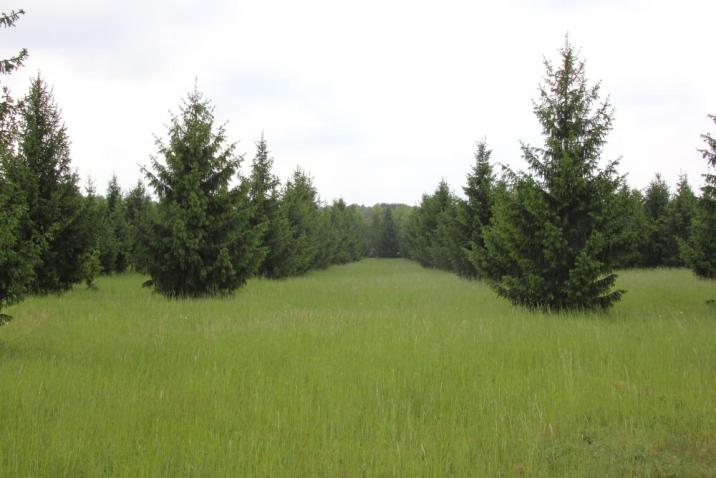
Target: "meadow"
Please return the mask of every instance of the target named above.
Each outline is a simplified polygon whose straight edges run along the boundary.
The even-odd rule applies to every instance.
[[[79,286],[65,295],[30,298],[6,311],[15,318],[0,329],[0,476],[499,476],[716,476],[716,305],[706,302],[716,297],[716,282],[699,281],[686,269],[620,271],[618,285],[629,292],[607,313],[550,314],[527,311],[500,299],[483,284],[400,260],[369,259],[283,281],[252,280],[234,296],[220,299],[170,301],[141,287],[144,277],[130,274],[98,278],[96,291]]]

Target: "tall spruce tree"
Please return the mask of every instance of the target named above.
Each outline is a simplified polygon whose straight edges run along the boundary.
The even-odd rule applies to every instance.
[[[34,272],[39,259],[39,251],[36,243],[33,239],[26,196],[19,175],[24,169],[17,159],[18,104],[11,96],[7,87],[2,84],[2,96],[0,100],[0,312],[5,307],[19,301],[29,291],[34,279]],[[9,59],[0,59],[0,79],[20,67],[27,56],[27,51],[23,48],[19,53]],[[0,14],[0,28],[11,28],[25,11],[20,10]],[[7,316],[0,314],[0,325],[7,320]]]
[[[33,232],[33,240],[40,250],[40,261],[35,270],[33,290],[42,293],[64,291],[82,279],[82,257],[89,248],[91,236],[87,219],[84,215],[84,203],[78,187],[78,176],[71,168],[71,163],[67,131],[48,85],[39,76],[32,80],[30,89],[20,108],[20,124],[18,158],[20,162],[15,179],[27,197],[29,219]]]
[[[282,266],[288,257],[291,232],[286,211],[281,202],[280,181],[272,172],[273,160],[269,155],[267,143],[263,135],[257,144],[257,151],[252,163],[251,174],[249,178],[249,196],[253,211],[251,225],[261,233],[261,248],[256,252],[260,257],[260,263],[257,274],[270,278],[279,278],[285,276],[285,270]]]
[[[322,208],[320,212],[320,225],[317,234],[319,246],[316,258],[315,267],[322,268],[335,264],[343,264],[357,260],[365,254],[365,231],[362,219],[358,210],[355,206],[348,206],[343,199],[338,199],[329,206]]]
[[[713,170],[716,166],[716,139],[709,132],[701,136],[706,144],[705,148],[699,150],[708,163],[708,172],[704,175],[705,183],[701,190],[702,193],[694,219],[690,237],[687,245],[684,249],[684,260],[698,276],[711,279],[716,279],[716,227],[716,175]],[[716,123],[716,114],[708,116]]]
[[[27,205],[26,195],[16,182],[6,177],[7,168],[14,168],[13,159],[8,157],[9,153],[0,146],[0,215],[0,310],[21,300],[26,293],[30,292],[35,276],[35,270],[39,261],[39,247],[33,236]],[[8,318],[0,314],[0,325]]]
[[[455,238],[456,210],[456,200],[447,183],[443,178],[433,194],[424,194],[415,215],[414,223],[410,226],[414,237],[409,241],[412,257],[424,266],[447,270],[454,270],[455,258],[463,252]]]
[[[395,258],[399,256],[399,246],[398,231],[394,220],[391,206],[386,204],[383,208],[380,224],[379,240],[377,250],[377,254],[379,257],[390,258]]]
[[[681,252],[688,242],[694,215],[695,215],[697,206],[697,198],[688,182],[687,176],[682,174],[679,179],[674,197],[671,200],[667,211],[666,228],[666,232],[668,239],[666,265],[672,267],[680,267],[685,265]]]
[[[108,184],[106,199],[106,215],[105,220],[111,233],[114,242],[115,252],[113,260],[109,266],[109,273],[115,272],[120,273],[125,272],[128,265],[128,234],[124,200],[122,190],[118,183],[117,177],[114,173]]]
[[[146,176],[159,198],[157,217],[150,232],[149,243],[149,263],[150,283],[155,290],[169,297],[192,297],[230,293],[245,283],[258,267],[257,252],[261,235],[250,226],[251,217],[247,184],[243,181],[239,187],[231,187],[231,181],[237,174],[241,159],[234,156],[234,144],[226,145],[225,129],[214,125],[213,107],[195,87],[181,105],[179,114],[172,117],[168,129],[168,139],[166,143],[158,139],[157,144],[161,159],[153,157],[151,162],[153,171],[145,170]]]
[[[629,188],[625,183],[617,193],[618,210],[622,211],[624,238],[622,245],[614,251],[614,268],[630,268],[642,266],[642,255],[649,238],[649,223],[644,206],[644,198],[641,190]]]
[[[489,225],[491,220],[494,201],[495,176],[490,161],[492,153],[484,140],[477,144],[477,149],[475,153],[475,163],[467,178],[467,184],[463,189],[466,199],[463,207],[458,210],[458,222],[463,230],[466,241],[462,247],[462,251],[468,261],[468,265],[463,268],[463,275],[470,277],[476,277],[485,253],[484,248],[483,229]]]
[[[366,235],[368,255],[372,257],[381,257],[380,243],[382,235],[382,217],[383,208],[387,206],[381,204],[376,204],[369,209],[369,214],[367,220],[367,233]]]
[[[153,208],[153,203],[147,193],[143,183],[140,180],[128,193],[125,199],[125,210],[127,222],[127,243],[128,265],[132,270],[147,274],[150,260],[149,250],[147,244],[151,229]]]
[[[283,200],[290,227],[291,237],[285,262],[283,262],[281,276],[298,275],[306,272],[316,265],[317,257],[320,251],[319,246],[318,233],[320,229],[320,214],[316,190],[310,177],[298,167],[284,186]]]
[[[608,307],[620,298],[622,291],[613,289],[616,277],[612,270],[618,248],[624,237],[616,193],[624,180],[615,173],[616,162],[609,163],[601,170],[599,166],[601,151],[612,125],[612,108],[607,101],[600,102],[600,84],[590,86],[587,82],[584,63],[578,57],[568,39],[560,52],[560,64],[556,67],[545,59],[546,76],[540,87],[540,97],[534,104],[534,111],[543,129],[545,144],[540,149],[523,144],[523,153],[532,174],[512,174],[511,192],[501,196],[495,209],[493,223],[485,231],[486,259],[484,270],[498,294],[517,304],[548,309],[587,309]]]
[[[658,172],[644,192],[644,208],[647,219],[647,239],[642,247],[642,254],[641,265],[647,267],[656,267],[665,265],[670,254],[670,238],[667,229],[667,215],[669,206],[670,194],[669,187]]]

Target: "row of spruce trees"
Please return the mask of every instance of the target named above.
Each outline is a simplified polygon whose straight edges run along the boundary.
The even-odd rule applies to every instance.
[[[463,189],[465,200],[456,196],[442,180],[434,193],[424,195],[420,204],[403,222],[399,235],[400,254],[426,266],[453,271],[465,277],[484,279],[501,295],[520,305],[552,309],[575,309],[607,308],[619,299],[623,291],[615,289],[615,269],[629,267],[688,266],[703,278],[716,278],[716,176],[706,173],[701,198],[695,195],[684,175],[680,178],[675,194],[671,194],[668,186],[658,174],[643,193],[628,187],[615,162],[600,165],[601,152],[612,126],[613,110],[609,102],[600,100],[600,86],[587,84],[584,65],[567,39],[560,53],[560,63],[556,66],[545,59],[546,74],[533,107],[546,140],[540,148],[522,144],[523,156],[529,166],[528,172],[515,172],[504,166],[499,178],[495,173],[490,150],[485,142],[478,143],[474,166]],[[716,167],[716,139],[705,133],[706,148],[700,150],[710,167]]]
[[[5,86],[0,104],[0,309],[21,299],[24,295],[63,292],[84,279],[92,287],[96,275],[132,270],[150,274],[149,284],[157,291],[173,298],[231,293],[253,276],[280,278],[298,275],[315,268],[357,260],[365,254],[364,220],[357,206],[347,206],[341,199],[325,206],[320,200],[311,178],[298,167],[284,186],[272,171],[273,163],[265,138],[258,141],[249,176],[240,175],[241,156],[235,155],[235,143],[228,143],[223,127],[214,125],[213,107],[196,88],[184,99],[179,112],[170,119],[166,140],[157,139],[158,153],[143,171],[157,198],[153,201],[141,182],[125,195],[113,176],[104,196],[97,194],[91,180],[82,195],[77,174],[71,168],[69,138],[60,111],[46,82],[38,74],[25,97],[15,100]],[[0,74],[7,75],[19,68],[28,54],[24,49],[15,57],[0,61]],[[20,11],[0,15],[0,26],[11,28],[24,12]]]
[[[213,108],[195,87],[171,119],[165,140],[157,139],[158,153],[143,171],[156,199],[151,198],[141,182],[125,194],[113,177],[104,196],[98,195],[90,181],[83,196],[71,166],[67,132],[48,86],[38,75],[25,98],[14,100],[5,87],[0,105],[0,308],[17,301],[26,294],[64,291],[83,279],[91,286],[97,274],[134,270],[151,275],[147,284],[168,297],[189,297],[232,293],[253,275],[279,279],[334,264],[357,260],[364,255],[411,258],[422,264],[485,280],[502,296],[524,306],[557,309],[607,308],[624,292],[614,289],[616,267],[690,266],[702,277],[716,277],[716,178],[710,173],[698,198],[682,176],[674,195],[658,175],[643,193],[628,187],[615,162],[600,164],[601,152],[612,126],[613,110],[609,103],[600,99],[600,86],[587,84],[584,64],[566,40],[557,67],[545,59],[546,74],[533,108],[546,138],[541,148],[523,144],[523,155],[530,169],[519,173],[504,167],[498,179],[487,142],[479,142],[462,200],[442,181],[434,193],[424,195],[418,208],[382,204],[369,208],[346,205],[341,199],[328,206],[321,203],[311,178],[298,168],[283,186],[272,171],[273,164],[265,138],[259,140],[248,177],[240,174],[241,157],[235,154],[235,143],[228,142],[223,126],[215,126]],[[0,62],[0,76],[16,70],[28,55],[24,49],[14,57]],[[703,154],[711,167],[716,166],[716,140],[706,133]],[[0,15],[0,26],[12,27],[23,11]]]

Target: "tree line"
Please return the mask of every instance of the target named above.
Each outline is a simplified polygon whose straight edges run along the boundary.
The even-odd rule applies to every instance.
[[[24,98],[14,99],[4,87],[0,115],[0,309],[30,294],[61,292],[84,280],[91,288],[97,275],[133,270],[150,275],[146,285],[171,298],[230,294],[253,276],[278,279],[368,256],[410,258],[426,266],[453,271],[464,277],[485,280],[500,295],[521,306],[554,309],[608,308],[624,293],[615,288],[616,269],[627,267],[689,266],[701,277],[716,278],[716,176],[709,174],[699,197],[682,176],[673,195],[658,174],[644,192],[629,188],[615,161],[603,163],[600,156],[613,123],[613,107],[601,97],[600,84],[588,84],[584,64],[566,39],[557,66],[545,59],[546,74],[532,107],[545,135],[543,146],[521,145],[528,171],[514,171],[504,166],[497,175],[488,143],[480,141],[460,199],[444,180],[414,208],[380,203],[368,209],[338,201],[323,205],[309,175],[298,167],[283,185],[275,174],[266,138],[260,137],[247,175],[241,175],[242,158],[222,127],[215,124],[213,105],[194,87],[170,119],[165,138],[157,139],[157,153],[142,170],[154,198],[141,182],[125,193],[114,176],[101,196],[89,180],[83,194],[71,166],[68,134],[49,86],[38,74]],[[14,57],[0,61],[0,77],[18,69],[28,55],[24,49]],[[702,153],[710,168],[716,167],[716,139],[705,133]],[[0,26],[13,27],[23,11],[0,15]]]

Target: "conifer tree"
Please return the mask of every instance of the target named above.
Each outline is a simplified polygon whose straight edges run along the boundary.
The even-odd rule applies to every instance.
[[[33,233],[33,240],[40,249],[40,262],[35,270],[33,290],[42,293],[64,291],[82,279],[82,258],[90,245],[90,227],[83,213],[83,200],[78,188],[78,176],[70,167],[69,139],[58,108],[46,83],[38,76],[33,81],[20,109],[19,163],[17,181],[27,197],[29,219]]]
[[[7,178],[5,174],[8,167],[14,167],[11,163],[14,159],[6,157],[9,153],[0,146],[0,160],[3,165],[0,171],[0,310],[21,300],[25,294],[31,291],[31,287],[35,277],[35,270],[39,261],[39,247],[33,236],[27,206],[26,196],[23,190],[17,187],[17,183]],[[4,316],[0,315],[0,326],[5,320]]]
[[[329,206],[321,209],[320,220],[321,226],[318,231],[319,250],[316,259],[315,267],[320,268],[327,267],[333,264],[343,264],[357,260],[365,254],[365,233],[362,220],[358,209],[354,206],[347,206],[343,199],[338,199]]]
[[[707,146],[703,149],[699,150],[708,163],[708,172],[704,175],[705,183],[701,190],[702,194],[694,220],[688,244],[684,251],[684,257],[686,262],[698,276],[710,279],[716,279],[716,227],[716,175],[713,170],[716,166],[716,139],[709,132],[701,136]],[[708,116],[716,123],[716,114]]]
[[[23,189],[20,174],[25,171],[17,157],[17,119],[18,105],[11,96],[6,86],[2,85],[2,98],[0,98],[0,313],[4,307],[19,301],[29,291],[34,280],[34,271],[39,260],[39,251],[32,233],[26,195]],[[0,78],[20,67],[27,56],[27,51],[24,49],[12,58],[0,60]],[[8,28],[13,26],[24,12],[20,10],[0,15],[0,27]],[[0,325],[7,320],[7,316],[0,314]]]
[[[686,175],[681,175],[677,184],[676,193],[671,200],[667,211],[666,232],[668,239],[666,265],[672,267],[680,267],[685,265],[681,253],[688,242],[694,216],[696,212],[697,204],[697,198],[690,186]]]
[[[510,180],[510,191],[500,197],[495,206],[492,225],[485,230],[486,258],[484,271],[498,294],[517,304],[548,309],[584,309],[608,307],[620,298],[622,291],[613,289],[616,277],[612,270],[620,246],[624,240],[623,222],[618,209],[617,192],[624,180],[615,173],[616,163],[612,161],[600,170],[599,163],[601,151],[612,125],[612,108],[607,101],[600,102],[600,85],[591,86],[587,83],[584,65],[567,39],[560,53],[560,63],[556,68],[545,59],[546,76],[540,87],[540,97],[534,104],[534,111],[543,129],[545,144],[540,149],[523,144],[523,154],[532,174],[512,174]]]
[[[143,273],[148,273],[149,257],[149,251],[147,245],[152,223],[153,204],[150,198],[147,194],[144,185],[140,180],[128,193],[124,201],[127,225],[127,243],[128,265],[132,270]]]
[[[226,145],[225,129],[214,125],[213,107],[195,87],[182,104],[179,114],[172,117],[168,129],[168,139],[166,143],[158,139],[157,144],[161,159],[153,157],[151,162],[153,171],[144,170],[159,200],[157,217],[152,226],[148,243],[150,283],[156,291],[170,297],[192,297],[230,293],[244,284],[255,271],[258,265],[256,250],[259,246],[260,236],[250,225],[251,211],[248,199],[248,185],[243,181],[239,187],[231,187],[231,180],[237,175],[240,159],[233,155],[234,144]]]
[[[667,230],[667,213],[669,206],[670,193],[668,185],[663,179],[660,174],[656,174],[655,178],[650,182],[644,194],[644,208],[647,219],[647,239],[642,247],[642,254],[641,265],[647,267],[656,267],[665,265],[669,254],[669,247],[670,241],[669,234]]]
[[[106,199],[106,214],[103,219],[106,223],[111,236],[112,246],[112,258],[106,262],[106,273],[121,273],[126,271],[128,263],[128,235],[125,208],[123,196],[121,188],[118,183],[116,175],[113,174],[108,185]]]
[[[412,257],[424,266],[447,270],[454,270],[455,258],[462,253],[459,243],[455,239],[456,207],[456,200],[445,180],[441,180],[435,192],[431,195],[427,194],[423,195],[421,202],[415,213],[414,223],[410,226],[413,232],[414,237],[408,241],[410,244]]]
[[[399,246],[398,231],[393,217],[391,205],[385,205],[383,208],[382,217],[380,223],[380,234],[378,246],[378,257],[395,258],[399,256]]]
[[[467,184],[463,189],[466,199],[462,207],[458,209],[457,220],[466,242],[460,247],[467,261],[461,261],[462,267],[462,275],[469,277],[476,277],[484,254],[483,229],[489,225],[491,220],[494,201],[494,188],[495,178],[490,160],[492,152],[484,140],[477,144],[477,149],[475,155],[475,164],[467,177]]]
[[[624,183],[617,193],[617,198],[618,210],[622,211],[622,216],[624,236],[623,246],[614,251],[614,255],[615,259],[614,264],[614,268],[629,268],[642,266],[642,254],[645,248],[645,244],[649,241],[649,223],[644,206],[644,198],[642,192],[637,189],[631,189]]]
[[[382,234],[382,213],[385,205],[379,204],[375,204],[369,211],[367,230],[367,247],[368,255],[372,257],[381,257],[380,243]]]
[[[365,244],[367,231],[358,206],[354,205],[350,205],[345,210],[345,222],[347,230],[347,234],[348,238],[346,244],[350,261],[356,261],[366,256],[367,252]],[[398,246],[396,241],[396,248]],[[392,212],[391,219],[392,221]],[[396,239],[397,242],[397,234]]]
[[[281,275],[298,275],[306,272],[315,266],[317,256],[319,252],[319,242],[317,238],[320,227],[320,214],[317,199],[317,193],[310,177],[298,167],[284,187],[283,200],[290,227],[291,235],[288,251],[287,259],[283,265],[284,271]]]
[[[325,268],[336,262],[341,248],[342,234],[338,227],[335,203],[331,205],[319,205],[316,217],[316,225],[310,240],[314,246],[316,251],[310,268],[321,269]]]
[[[272,172],[273,160],[269,155],[267,143],[263,135],[257,145],[257,151],[252,163],[252,168],[249,180],[249,196],[253,211],[253,216],[251,221],[252,227],[261,232],[261,247],[257,252],[261,259],[257,274],[270,278],[280,278],[286,273],[281,264],[288,258],[291,233],[286,211],[281,202],[280,187],[280,181]]]

